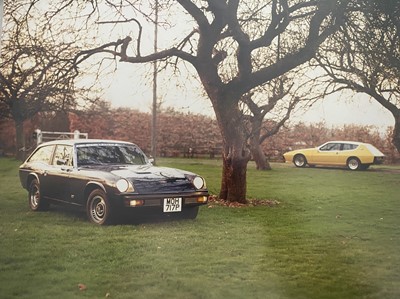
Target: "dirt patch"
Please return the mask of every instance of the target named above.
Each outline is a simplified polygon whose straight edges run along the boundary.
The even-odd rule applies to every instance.
[[[262,206],[267,206],[272,207],[276,206],[280,204],[280,202],[276,200],[266,199],[248,199],[246,204],[235,202],[230,202],[225,200],[219,199],[217,196],[213,195],[209,197],[208,204],[208,208],[211,208],[215,206],[223,206],[233,208],[249,207]]]
[[[389,173],[396,174],[400,174],[400,169],[396,168],[373,168],[366,171],[374,172]]]

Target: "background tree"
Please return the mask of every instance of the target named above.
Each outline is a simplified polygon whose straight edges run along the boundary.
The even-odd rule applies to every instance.
[[[243,112],[248,128],[249,148],[258,170],[270,170],[271,168],[262,148],[263,143],[268,142],[273,135],[277,134],[290,118],[290,115],[296,110],[301,110],[306,111],[317,99],[322,97],[323,91],[313,85],[313,81],[308,74],[311,69],[307,66],[291,71],[258,87],[252,92],[243,96],[242,101],[244,104]]]
[[[256,103],[253,99],[255,93],[251,93],[243,96],[242,100],[243,102],[251,113],[246,115],[249,129],[248,128],[249,147],[252,157],[256,164],[256,168],[259,170],[271,170],[271,167],[262,149],[261,145],[267,138],[276,134],[289,118],[291,112],[298,101],[297,98],[292,102],[289,103],[289,106],[284,109],[286,113],[280,120],[276,121],[270,120],[271,119],[266,120],[266,115],[274,109],[278,102],[282,100],[287,95],[288,91],[283,91],[283,81],[278,79],[278,86],[272,86],[272,95],[268,95],[267,91],[262,92],[261,94],[268,97],[267,102],[261,105]]]
[[[297,1],[275,0],[262,2],[231,0],[227,1],[213,0],[203,1],[177,0],[179,7],[174,6],[174,10],[180,8],[192,19],[187,24],[186,35],[182,35],[179,42],[175,42],[172,31],[168,33],[171,38],[171,45],[160,51],[146,55],[141,55],[140,48],[142,34],[138,33],[134,42],[130,36],[111,42],[90,50],[82,51],[78,57],[87,57],[97,53],[107,53],[120,58],[120,61],[130,63],[144,63],[156,60],[180,59],[194,67],[213,106],[221,133],[223,145],[223,165],[220,198],[230,201],[246,202],[246,176],[247,164],[250,158],[243,115],[239,106],[240,99],[255,88],[280,76],[313,58],[320,45],[342,24],[343,16],[348,1]],[[277,36],[286,41],[286,47],[282,51],[280,60],[272,62],[268,59],[254,64],[260,52],[276,47]],[[233,76],[226,80],[220,75],[228,69],[234,69]],[[227,42],[231,44],[229,48],[223,47]],[[133,20],[126,16],[123,20]],[[122,22],[116,19],[115,23]],[[134,23],[137,27],[138,20]]]
[[[60,35],[68,32],[68,27],[43,22],[40,17],[42,12],[26,1],[7,1],[5,5],[4,18],[4,28],[2,44],[0,68],[0,117],[13,119],[15,123],[17,158],[24,159],[25,142],[23,125],[25,121],[32,118],[41,112],[58,111],[65,111],[76,108],[78,104],[77,95],[83,96],[84,89],[76,87],[75,80],[78,75],[77,68],[79,62],[73,61],[73,53],[77,52],[75,40],[69,41],[63,40]]]
[[[324,70],[328,76],[327,81],[331,83],[329,92],[345,89],[349,89],[353,91],[366,94],[390,111],[394,118],[394,128],[392,142],[400,153],[400,23],[400,2],[396,0],[379,1],[375,0],[357,2],[358,6],[346,20],[347,26],[342,28],[322,47],[317,57],[319,64]]]

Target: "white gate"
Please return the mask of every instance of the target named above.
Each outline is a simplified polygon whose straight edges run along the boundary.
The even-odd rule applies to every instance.
[[[36,141],[37,145],[47,141],[57,140],[64,139],[88,139],[88,133],[81,133],[77,130],[71,133],[72,132],[59,132],[41,131],[40,129],[36,129],[34,133],[34,138],[36,138]]]

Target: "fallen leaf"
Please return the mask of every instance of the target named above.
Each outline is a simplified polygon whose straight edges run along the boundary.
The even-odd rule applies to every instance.
[[[79,283],[78,286],[79,290],[82,291],[86,290],[87,288],[85,284]]]

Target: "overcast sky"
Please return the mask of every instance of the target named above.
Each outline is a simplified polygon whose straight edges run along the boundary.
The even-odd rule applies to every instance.
[[[388,126],[394,126],[393,116],[387,110],[364,94],[355,95],[349,94],[335,94],[318,102],[306,112],[301,111],[291,116],[291,122],[295,123],[300,121],[312,123],[324,122],[329,126],[351,124],[372,125],[377,127],[384,132]],[[102,87],[104,91],[104,99],[110,101],[114,107],[127,107],[150,113],[152,104],[152,85],[151,81],[152,65],[146,65],[123,63],[118,62],[116,72],[112,78],[105,80]],[[182,75],[178,78],[160,75],[158,82],[158,98],[162,100],[162,109],[172,107],[179,111],[205,114],[213,117],[214,113],[210,102],[204,94],[200,84],[195,78],[188,79],[186,75]],[[171,38],[169,29],[160,27],[159,32],[159,48],[168,47]],[[152,51],[153,43],[152,27],[145,27],[144,41],[142,39],[142,48]],[[184,14],[180,20],[173,28],[178,34],[192,27],[189,23],[190,19],[183,21]],[[105,42],[110,40],[110,36],[106,33],[103,37]],[[148,78],[143,78],[143,73],[148,74]],[[109,27],[102,27],[105,31]],[[187,70],[180,70],[183,74]]]
[[[375,126],[384,131],[389,126],[394,126],[394,119],[390,112],[364,94],[360,94],[350,97],[338,95],[333,95],[318,102],[308,111],[302,115],[298,115],[292,120],[297,120],[297,119],[312,123],[321,121],[326,122],[327,125],[343,125],[348,124],[371,125]]]
[[[291,117],[291,122],[295,123],[301,121],[311,123],[325,122],[329,126],[341,126],[347,124],[372,125],[377,127],[383,132],[389,126],[394,126],[394,121],[393,116],[384,108],[379,104],[364,94],[355,95],[342,93],[332,95],[316,103],[307,111],[300,111]],[[112,80],[108,80],[105,88],[104,98],[110,101],[113,107],[126,107],[139,110],[139,111],[151,113],[152,99],[152,91],[151,78],[145,79],[134,75],[138,73],[138,68],[143,71],[145,66],[119,63],[117,73]],[[163,102],[161,107],[164,109],[172,107],[181,112],[189,112],[203,114],[214,117],[214,114],[211,103],[202,93],[202,89],[199,83],[193,79],[189,81],[183,78],[179,81],[175,77],[164,79],[161,77],[158,82],[158,96]],[[185,85],[181,87],[177,87],[177,85]]]

